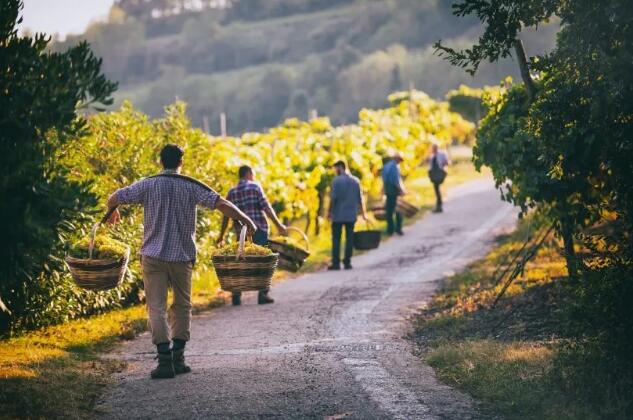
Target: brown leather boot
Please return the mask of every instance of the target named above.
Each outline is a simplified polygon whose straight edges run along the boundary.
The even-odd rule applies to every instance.
[[[175,378],[175,372],[174,367],[171,350],[169,353],[158,353],[157,360],[158,358],[158,365],[155,369],[151,371],[151,378],[154,379]]]
[[[172,355],[173,353],[173,364],[174,370],[176,375],[183,374],[191,372],[191,368],[187,365],[185,363],[184,353],[184,349],[180,349],[176,350],[173,350]]]

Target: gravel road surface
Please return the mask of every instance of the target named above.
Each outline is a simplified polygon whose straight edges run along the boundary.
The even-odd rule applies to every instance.
[[[409,315],[432,296],[442,278],[463,268],[488,250],[495,235],[513,226],[517,211],[501,201],[490,179],[477,179],[449,190],[444,214],[429,214],[405,230],[405,236],[385,241],[379,249],[354,258],[354,270],[308,274],[276,285],[270,294],[277,300],[273,305],[257,306],[255,293],[245,294],[241,307],[225,306],[193,318],[192,339],[187,348],[187,359],[194,372],[167,380],[149,380],[149,372],[155,365],[153,349],[147,332],[108,356],[129,361],[129,367],[117,377],[117,382],[97,405],[103,418],[187,419],[204,418],[437,419],[477,418],[475,404],[466,396],[438,382],[431,368],[414,355],[411,345],[404,337],[410,329]]]

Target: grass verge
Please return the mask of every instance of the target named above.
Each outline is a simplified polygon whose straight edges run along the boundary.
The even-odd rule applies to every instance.
[[[104,387],[111,382],[111,375],[125,367],[123,362],[101,358],[100,354],[109,350],[122,341],[132,339],[147,328],[145,307],[139,305],[84,319],[76,320],[60,325],[49,327],[0,342],[0,418],[86,418],[94,416],[93,408]],[[221,299],[215,297],[195,306],[198,311],[208,309],[223,303]]]
[[[44,329],[4,341],[0,345],[0,405],[2,409],[2,417],[12,418],[59,417],[82,418],[87,416],[103,387],[108,383],[110,374],[122,368],[122,363],[98,359],[98,353],[109,349],[119,340],[133,337],[145,328],[145,315],[142,307],[134,307],[129,309],[114,311],[107,314]]]
[[[464,271],[447,279],[443,287],[414,320],[413,340],[417,343],[421,355],[435,369],[440,380],[467,392],[480,402],[482,416],[515,419],[573,419],[626,418],[626,411],[631,405],[631,395],[627,397],[619,387],[623,384],[617,370],[607,366],[600,370],[592,360],[604,360],[610,357],[604,347],[592,347],[591,337],[574,331],[573,307],[578,307],[574,286],[566,276],[566,269],[559,245],[554,237],[549,238],[497,304],[493,304],[503,285],[492,282],[497,268],[505,259],[506,255],[519,249],[527,235],[528,223],[520,223],[518,231],[499,239],[495,249]],[[607,398],[591,398],[591,389]]]
[[[141,305],[117,310],[100,315],[38,330],[10,339],[0,340],[0,418],[86,418],[93,417],[96,402],[103,390],[111,381],[112,374],[125,368],[125,363],[99,357],[124,340],[133,339],[137,334],[145,330],[147,325],[145,307]],[[194,282],[193,292],[194,314],[225,303],[228,294],[220,292],[217,279],[211,271],[198,275]],[[299,274],[322,269],[330,260],[330,242],[329,231],[326,227],[320,236],[311,238],[311,257]],[[407,185],[411,195],[410,200],[425,210],[432,206],[434,198],[432,190],[424,169],[420,168],[410,179]],[[467,154],[457,158],[446,183],[446,188],[481,175],[475,171]],[[274,281],[280,281],[297,276],[289,273],[277,272]],[[377,223],[375,227],[384,230],[384,223]]]

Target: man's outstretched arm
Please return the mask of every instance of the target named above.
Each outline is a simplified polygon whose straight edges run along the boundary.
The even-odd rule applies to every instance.
[[[218,197],[216,205],[216,209],[220,211],[225,217],[236,220],[240,222],[248,228],[248,234],[250,235],[254,234],[257,228],[254,222],[245,214],[229,201],[220,197]],[[228,219],[227,224],[228,226]]]
[[[287,235],[287,228],[279,219],[276,213],[272,207],[268,206],[264,209],[265,214],[267,215],[269,219],[271,219],[277,228],[279,232],[283,235]]]

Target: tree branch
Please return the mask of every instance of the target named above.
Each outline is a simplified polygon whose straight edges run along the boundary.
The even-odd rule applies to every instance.
[[[535,96],[536,90],[534,83],[530,74],[529,69],[527,62],[527,58],[523,44],[520,39],[516,39],[514,43],[515,51],[519,65],[521,76],[525,86],[527,95],[530,102],[532,102]]]

